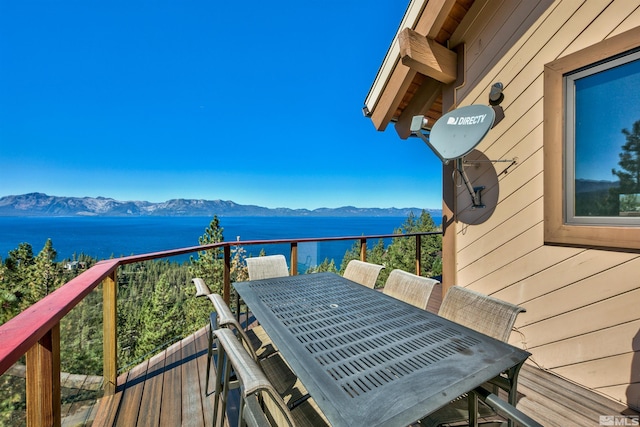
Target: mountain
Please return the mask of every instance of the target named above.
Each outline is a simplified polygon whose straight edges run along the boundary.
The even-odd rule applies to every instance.
[[[578,194],[583,193],[587,193],[607,191],[611,188],[615,188],[620,186],[620,182],[618,181],[593,180],[583,179],[575,179],[575,192]]]
[[[241,205],[232,201],[191,199],[173,199],[165,202],[155,203],[144,201],[118,201],[110,198],[98,197],[69,197],[51,196],[41,193],[28,193],[30,194],[5,196],[0,198],[0,216],[214,216],[319,216],[391,216],[406,217],[411,211],[418,216],[423,209],[418,208],[359,208],[351,206],[336,208],[321,208],[313,210],[301,209],[277,208],[273,209],[254,205]],[[424,209],[434,216],[441,216],[441,209]]]

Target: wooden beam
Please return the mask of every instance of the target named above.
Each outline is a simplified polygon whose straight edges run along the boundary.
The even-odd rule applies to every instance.
[[[360,246],[360,260],[364,262],[366,262],[367,246],[367,239],[365,238],[361,238],[360,241],[361,245]]]
[[[421,236],[419,235],[415,235],[416,239],[415,243],[416,247],[415,255],[416,259],[415,264],[416,272],[415,274],[419,276],[421,275]]]
[[[225,245],[223,249],[224,259],[223,282],[223,298],[228,305],[230,303],[231,289],[231,249],[229,245]],[[240,311],[240,306],[237,306],[238,314]]]
[[[426,76],[430,77],[440,82],[447,84],[455,82],[457,77],[457,54],[436,42],[423,36],[409,28],[405,28],[399,35],[400,53],[400,57],[403,64]]]
[[[444,165],[442,169],[442,192],[443,196],[442,215],[442,230],[443,232],[442,245],[443,252],[442,257],[442,299],[451,287],[457,284],[457,267],[456,263],[457,247],[457,220],[455,216],[456,208],[456,183],[451,178],[454,171],[453,161],[448,164]]]
[[[106,396],[115,394],[117,386],[117,287],[117,275],[116,270],[103,280],[103,357],[104,393]]]
[[[429,0],[414,29],[419,33],[424,35],[429,38],[435,39],[454,6],[455,6],[456,0]]]
[[[61,400],[60,377],[60,329],[58,323],[33,346],[26,354],[26,380],[27,426],[61,426]]]
[[[426,82],[421,85],[416,92],[395,123],[395,129],[401,139],[407,139],[411,134],[410,127],[413,116],[426,114],[437,99],[442,91],[442,84],[433,79],[429,78]]]
[[[290,247],[290,276],[294,276],[298,274],[297,266],[298,262],[298,243],[296,242],[291,242]]]

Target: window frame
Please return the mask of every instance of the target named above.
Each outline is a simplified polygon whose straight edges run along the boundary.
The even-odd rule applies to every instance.
[[[566,117],[565,76],[586,67],[592,66],[640,47],[640,26],[558,59],[544,66],[544,237],[545,243],[573,246],[630,249],[640,249],[640,226],[567,223],[564,199],[566,195],[565,179],[566,149]]]

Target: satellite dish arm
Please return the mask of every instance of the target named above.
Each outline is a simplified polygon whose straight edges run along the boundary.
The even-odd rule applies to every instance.
[[[414,134],[424,141],[427,146],[432,150],[443,163],[444,164],[448,164],[449,160],[442,157],[440,153],[434,147],[430,142],[428,137],[421,132],[422,131],[416,131],[418,132],[414,132]]]
[[[411,133],[419,137],[437,156],[444,164],[447,164],[449,160],[444,158],[440,153],[431,143],[429,139],[421,130],[426,129],[427,123],[427,118],[421,115],[417,116],[413,116],[410,128]]]
[[[486,206],[482,203],[481,196],[481,192],[486,187],[482,186],[478,187],[473,187],[463,166],[463,161],[461,157],[456,160],[456,170],[460,175],[471,197],[472,201],[473,208],[483,208]]]

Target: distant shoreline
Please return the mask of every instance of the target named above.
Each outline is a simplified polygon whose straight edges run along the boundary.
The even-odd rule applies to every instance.
[[[123,201],[102,197],[75,197],[53,196],[42,193],[31,193],[15,196],[5,196],[0,198],[0,217],[151,217],[212,217],[216,215],[220,217],[407,217],[411,212],[418,217],[423,210],[434,216],[441,216],[441,209],[409,207],[405,208],[360,208],[352,206],[345,206],[337,208],[297,209],[283,208],[269,208],[253,205],[242,205],[232,201],[191,199],[175,199],[158,203],[143,201]]]

